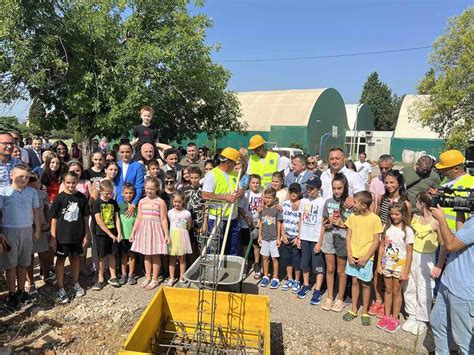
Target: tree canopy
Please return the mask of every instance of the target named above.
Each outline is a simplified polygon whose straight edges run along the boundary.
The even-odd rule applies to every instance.
[[[435,72],[434,68],[430,68],[428,72],[426,72],[424,77],[418,84],[417,88],[418,94],[423,95],[430,95],[436,83]]]
[[[404,95],[399,97],[395,95],[392,96],[392,91],[386,83],[380,81],[377,72],[373,72],[368,76],[367,80],[364,84],[360,100],[360,103],[368,104],[374,116],[374,120],[375,129],[384,131],[389,130],[393,130],[396,125],[398,115]]]
[[[200,3],[187,0],[105,0],[87,1],[57,0],[53,2],[30,0],[0,0],[2,11],[0,15],[0,101],[10,103],[20,98],[32,99],[42,103],[47,112],[48,122],[55,129],[67,128],[79,131],[86,140],[100,133],[114,138],[126,134],[133,125],[140,123],[139,110],[142,105],[151,105],[155,110],[155,122],[159,125],[163,141],[193,138],[198,132],[207,131],[211,137],[221,135],[227,130],[240,130],[242,126],[237,119],[241,112],[236,96],[226,88],[231,74],[222,66],[212,62],[211,52],[218,48],[205,43],[206,31],[212,23],[204,14],[190,14],[190,5],[196,13]]]
[[[474,8],[470,7],[459,16],[451,18],[448,22],[446,31],[433,43],[433,51],[429,58],[434,70],[432,76],[429,93],[431,95],[429,103],[418,108],[420,112],[419,120],[446,139],[446,147],[464,149],[468,144],[468,139],[472,133],[474,112]],[[420,85],[429,81],[425,77]]]

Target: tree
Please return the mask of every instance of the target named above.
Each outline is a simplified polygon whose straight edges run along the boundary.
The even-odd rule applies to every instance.
[[[370,108],[374,116],[374,121],[375,129],[384,131],[394,129],[397,121],[399,106],[397,111],[395,106],[399,104],[399,98],[395,95],[393,98],[391,90],[386,83],[381,82],[377,72],[373,72],[369,76],[367,80],[364,84],[360,100],[361,104],[367,104]]]
[[[86,1],[58,0],[53,2],[30,0],[21,1],[1,0],[0,29],[0,100],[8,103],[18,98],[29,98],[41,101],[48,112],[47,119],[54,129],[70,128],[81,133],[84,152],[88,151],[91,138],[98,134],[110,137],[118,137],[128,133],[132,126],[139,123],[139,108],[144,104],[154,106],[163,141],[193,138],[199,133],[205,131],[212,137],[222,135],[225,130],[237,131],[244,127],[237,120],[240,110],[236,96],[226,89],[231,73],[211,61],[211,51],[218,47],[205,44],[206,29],[211,26],[211,21],[203,14],[189,15],[190,0],[161,0],[158,5],[155,0],[108,0]],[[201,2],[197,1],[192,4],[198,7]]]
[[[435,82],[430,91],[430,103],[419,106],[419,121],[423,124],[428,126],[446,140],[446,148],[457,148],[462,150],[466,147],[473,128],[474,106],[474,63],[473,59],[474,47],[474,8],[470,7],[459,16],[449,19],[446,31],[433,43],[433,51],[430,56],[430,62],[434,69],[436,77]]]
[[[46,111],[42,102],[37,98],[32,101],[29,109],[28,118],[28,124],[30,131],[33,135],[44,135],[45,132],[50,132],[53,128],[51,121],[47,119]]]
[[[18,118],[15,116],[0,116],[0,129],[1,131],[5,131],[18,130],[19,122],[18,123]]]
[[[433,68],[429,68],[431,69],[427,72],[426,72],[424,77],[419,83],[417,88],[418,94],[423,95],[430,95],[436,83],[435,75],[435,71]]]

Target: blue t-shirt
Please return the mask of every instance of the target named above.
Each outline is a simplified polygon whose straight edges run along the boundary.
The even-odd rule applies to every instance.
[[[441,282],[448,288],[451,293],[460,298],[466,300],[474,300],[474,226],[474,217],[471,217],[460,230],[455,233],[455,234],[467,247],[457,252],[452,252],[450,256],[442,277]]]
[[[1,226],[7,228],[27,228],[33,226],[33,209],[41,207],[40,206],[38,195],[36,190],[28,186],[27,185],[23,191],[14,190],[11,186],[0,187],[0,209],[3,213]]]
[[[11,182],[10,174],[14,167],[22,164],[22,161],[18,159],[11,157],[8,162],[4,165],[0,160],[0,186],[2,187],[9,186]]]

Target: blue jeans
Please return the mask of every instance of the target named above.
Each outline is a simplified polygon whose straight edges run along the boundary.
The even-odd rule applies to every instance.
[[[230,227],[225,249],[225,254],[230,255],[235,255],[235,256],[239,255],[240,247],[240,225],[237,219],[232,219]],[[223,240],[223,238],[228,221],[223,220],[221,223],[222,232],[221,236],[221,243]],[[211,233],[215,224],[215,220],[209,218],[208,225],[208,229],[209,233]],[[210,253],[215,252],[215,246],[213,250],[209,250]],[[212,249],[212,246],[209,247]]]
[[[463,354],[474,354],[474,341],[473,337],[474,327],[474,300],[464,300],[457,297],[453,294],[442,284],[438,293],[435,304],[430,317],[430,323],[433,331],[435,343],[435,350],[436,354],[449,354],[450,350],[449,344],[453,341],[458,345]]]

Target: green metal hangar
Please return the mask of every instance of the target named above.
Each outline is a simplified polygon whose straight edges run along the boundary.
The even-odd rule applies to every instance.
[[[241,104],[242,116],[240,120],[248,125],[246,131],[242,134],[235,132],[230,132],[223,138],[219,140],[219,146],[223,147],[228,145],[236,147],[241,146],[247,146],[249,137],[255,134],[260,134],[269,142],[275,143],[281,147],[287,147],[293,143],[300,143],[308,153],[313,154],[321,151],[321,142],[323,154],[326,154],[329,149],[336,146],[344,147],[345,134],[348,129],[346,111],[343,99],[337,90],[329,88],[321,89],[291,90],[244,92],[236,94]]]
[[[404,150],[416,152],[424,151],[427,154],[437,157],[442,149],[444,143],[437,133],[433,131],[428,127],[424,127],[417,122],[418,112],[419,108],[423,105],[429,104],[429,95],[406,95],[401,106],[396,126],[391,143],[391,153],[394,157],[396,161],[402,161],[402,154]]]

